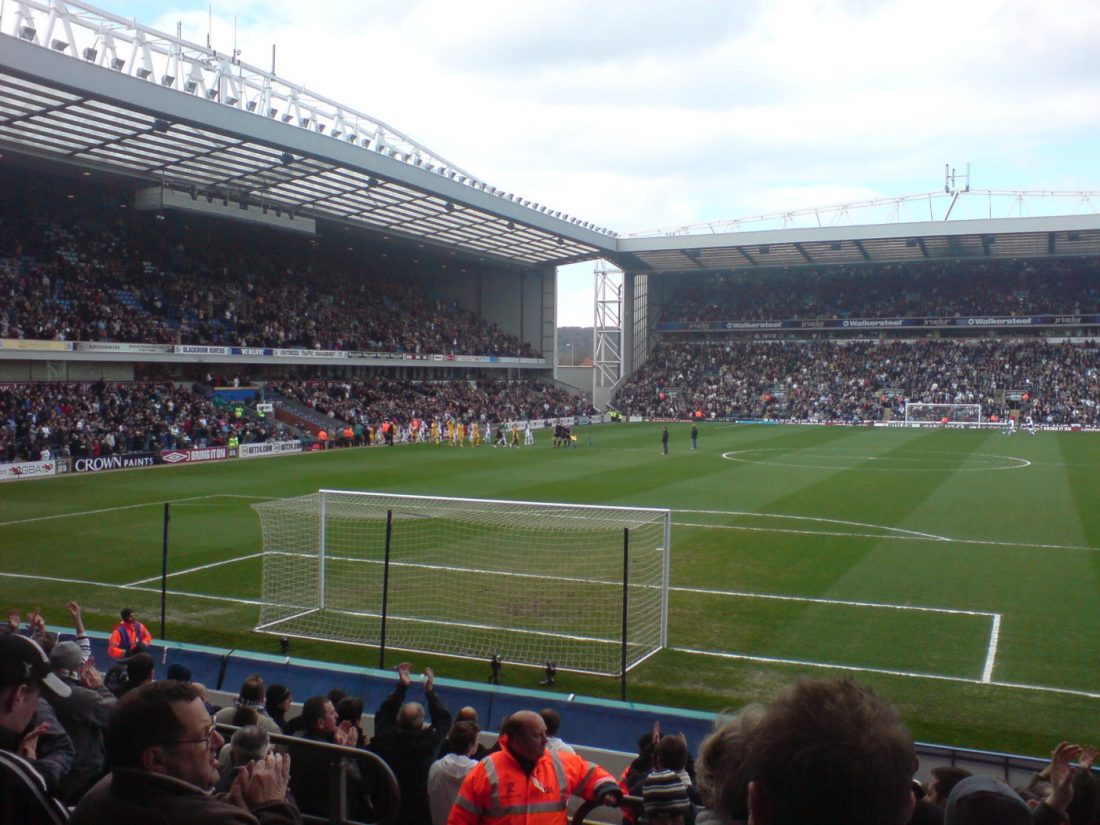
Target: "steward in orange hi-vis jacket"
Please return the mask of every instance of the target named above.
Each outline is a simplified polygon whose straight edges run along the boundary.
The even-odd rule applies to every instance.
[[[115,628],[108,640],[108,655],[115,659],[126,658],[140,652],[144,652],[152,641],[151,635],[145,626],[134,618],[134,611],[128,607],[121,611],[122,621]]]
[[[506,720],[500,738],[501,750],[486,757],[466,776],[446,825],[564,825],[568,822],[567,801],[571,793],[589,800],[599,799],[606,805],[617,806],[622,798],[622,792],[613,776],[601,767],[567,752],[551,752],[546,749],[547,738],[545,724],[539,715],[531,711],[518,711]]]

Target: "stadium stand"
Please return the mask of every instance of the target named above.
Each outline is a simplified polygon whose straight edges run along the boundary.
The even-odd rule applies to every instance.
[[[244,226],[229,233],[209,219],[115,208],[108,218],[91,208],[104,195],[76,184],[65,186],[78,193],[71,202],[39,197],[20,198],[20,189],[30,184],[16,176],[0,219],[0,338],[190,344],[230,344],[240,346],[537,357],[532,347],[457,304],[432,297],[423,283],[402,265],[382,265],[383,257],[361,264],[342,247]]]
[[[772,419],[847,422],[878,421],[901,415],[905,399],[930,403],[982,403],[984,416],[1008,414],[1006,391],[1043,387],[1042,397],[1036,401],[1035,418],[1043,423],[1093,425],[1100,423],[1097,388],[1100,377],[1100,352],[1095,343],[1048,343],[1040,339],[959,341],[939,340],[871,342],[863,341],[764,341],[739,339],[720,342],[665,341],[656,348],[648,364],[632,376],[619,391],[614,405],[625,414],[686,419],[701,410],[705,418]]]
[[[1080,315],[1100,312],[1100,288],[1096,287],[1100,260],[1072,259],[931,262],[800,268],[746,273],[724,273],[709,277],[691,276],[672,277],[663,291],[672,296],[663,308],[661,321],[668,322],[905,317],[909,318],[1048,314]]]

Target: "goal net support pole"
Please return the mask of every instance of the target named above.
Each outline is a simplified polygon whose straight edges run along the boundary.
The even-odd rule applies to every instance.
[[[381,668],[390,649],[423,652],[488,661],[494,654],[511,663],[543,667],[549,662],[565,670],[622,677],[625,696],[626,673],[667,644],[670,510],[437,497],[324,490],[312,495],[257,504],[264,540],[262,608],[256,631],[378,647]]]

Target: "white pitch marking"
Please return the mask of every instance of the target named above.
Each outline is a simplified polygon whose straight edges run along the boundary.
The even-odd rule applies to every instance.
[[[959,609],[904,605],[849,600],[827,599],[821,598],[722,590],[691,587],[669,587],[670,591],[687,592],[711,595],[715,595],[818,604],[900,610],[986,617],[994,617],[999,614],[984,611],[976,611]]]
[[[855,538],[918,540],[917,537],[901,535],[878,534],[817,530],[801,530],[786,528],[760,527],[753,527],[741,525],[723,525],[674,521],[673,526],[715,529],[738,530],[748,532],[755,532],[785,534]],[[952,540],[938,537],[930,540],[945,541]]]
[[[870,471],[903,473],[920,472],[949,472],[1005,471],[1030,467],[1032,462],[1017,457],[989,454],[974,453],[970,455],[985,458],[992,458],[1021,463],[1003,466],[963,467],[933,467],[929,468],[911,467],[877,467]],[[821,465],[806,463],[794,463],[765,460],[757,460],[739,457],[752,453],[779,452],[790,452],[782,448],[758,448],[756,449],[730,451],[721,453],[722,459],[748,464],[799,469],[843,470],[852,468],[830,464]],[[799,455],[828,461],[834,459],[845,459],[859,462],[876,459],[870,456],[804,452],[800,452]],[[920,462],[935,461],[922,457],[906,457],[894,455],[878,458],[882,460]],[[927,451],[931,453],[955,454],[947,451]]]
[[[683,648],[669,647],[670,651],[734,660],[796,666],[809,668],[873,673],[911,678],[924,679],[976,685],[987,684],[991,686],[1100,699],[1100,692],[1063,688],[994,681],[985,682],[979,679],[860,666],[831,664],[811,661],[760,656]]]
[[[859,538],[917,541],[927,539],[920,535],[885,535],[873,534],[757,527],[703,523],[673,522],[675,526],[733,530],[749,532],[779,533],[801,535],[814,535]],[[1027,549],[1041,549],[1084,551],[1097,552],[1100,548],[1086,545],[1070,545],[1048,544],[1020,541],[985,540],[943,537],[928,535],[927,540],[939,541],[956,544],[977,545],[1000,547],[1015,547]],[[878,529],[891,529],[883,527]]]
[[[62,584],[74,584],[112,589],[124,589],[157,594],[161,592],[160,588],[140,586],[135,587],[123,584],[106,583],[79,579],[73,579],[7,572],[0,572],[0,578],[10,578],[50,582]],[[260,606],[266,605],[264,601],[236,596],[222,596],[184,591],[166,590],[167,595],[188,597],[206,600],[230,602]]]
[[[993,621],[991,630],[989,643],[987,649],[987,655],[982,677],[982,683],[990,683],[992,680],[992,675],[994,667],[1002,618],[1001,614],[993,614]]]
[[[945,537],[908,529],[831,518],[783,514],[761,513],[746,511],[731,511],[700,509],[674,509],[673,512],[712,515],[747,516],[757,518],[783,519],[815,522],[881,530],[906,534],[925,539],[951,541]]]
[[[190,568],[172,572],[168,574],[169,578],[183,575],[251,559],[263,556],[263,552],[259,552],[243,556],[226,559]],[[161,575],[155,576],[125,584],[120,586],[128,588],[135,587],[163,579]]]
[[[136,504],[112,507],[86,511],[64,513],[14,520],[6,522],[0,522],[1,527],[58,519],[96,515],[105,513],[122,511],[160,505],[166,503],[175,504],[223,497],[228,494],[210,494],[210,495],[190,497],[165,501],[161,500]]]

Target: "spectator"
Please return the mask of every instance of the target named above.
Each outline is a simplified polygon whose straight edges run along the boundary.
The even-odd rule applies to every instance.
[[[929,803],[937,805],[944,806],[953,788],[962,780],[972,775],[970,771],[962,768],[951,766],[939,766],[932,769],[931,776],[926,791],[926,798]]]
[[[440,746],[451,725],[451,715],[437,695],[434,686],[434,674],[430,668],[424,669],[427,679],[424,689],[431,721],[426,723],[424,706],[416,702],[406,702],[405,697],[411,682],[411,666],[408,662],[397,665],[398,684],[375,713],[374,736],[369,748],[383,758],[393,772],[401,791],[401,808],[397,822],[409,825],[421,825],[431,820],[427,784],[429,771],[439,752]]]
[[[221,776],[214,791],[228,793],[240,769],[251,763],[263,760],[270,751],[270,739],[268,733],[256,724],[240,726],[232,735],[224,764],[220,766]]]
[[[520,825],[531,822],[530,810],[537,810],[539,825],[565,825],[568,820],[566,802],[569,795],[576,794],[588,800],[600,800],[604,805],[618,806],[623,794],[614,779],[606,770],[574,754],[547,751],[545,722],[534,711],[519,711],[506,718],[501,730],[500,750],[478,763],[464,780],[448,820],[448,825]]]
[[[749,811],[753,825],[804,825],[817,822],[844,822],[850,825],[906,825],[915,806],[910,779],[918,766],[911,737],[894,708],[868,688],[851,679],[814,680],[804,679],[785,689],[759,721],[749,746]]]
[[[126,680],[124,693],[129,692],[150,682],[154,681],[155,675],[155,661],[149,653],[135,653],[128,661],[126,667]]]
[[[40,696],[36,703],[35,712],[28,727],[28,733],[37,731],[35,753],[31,760],[35,768],[46,781],[47,788],[50,794],[56,797],[60,797],[59,787],[64,776],[71,770],[76,755],[72,740],[59,721],[55,712],[46,697]]]
[[[693,820],[693,807],[689,798],[688,789],[678,772],[670,770],[656,770],[649,773],[643,781],[642,793],[644,808],[643,822],[649,825],[689,825]]]
[[[289,688],[280,684],[273,684],[268,687],[266,692],[265,707],[267,714],[279,727],[281,732],[286,733],[287,729],[286,714],[289,710],[293,701],[291,692]]]
[[[76,807],[71,821],[76,825],[142,825],[154,821],[170,825],[258,825],[284,825],[301,821],[297,809],[285,800],[291,761],[288,755],[272,754],[239,772],[228,795],[210,793],[219,779],[216,752],[223,742],[193,685],[176,681],[160,681],[136,688],[119,701],[112,715],[107,738],[111,773],[91,788]]]
[[[750,704],[741,710],[734,719],[716,722],[715,731],[702,742],[696,764],[698,789],[705,808],[696,819],[697,825],[745,825],[748,821],[748,779],[747,759],[749,742],[766,709],[762,705]]]
[[[87,789],[106,773],[106,753],[104,737],[116,699],[105,686],[93,660],[82,661],[83,654],[78,644],[67,641],[57,644],[50,655],[50,665],[55,675],[70,688],[70,696],[62,698],[52,695],[47,696],[65,730],[73,741],[75,756],[72,766],[62,779],[57,794],[69,805],[75,804]]]
[[[570,753],[574,753],[574,749],[557,736],[561,723],[561,716],[557,711],[551,708],[545,708],[539,712],[540,717],[542,718],[546,726],[547,740],[547,748],[551,751],[564,751]]]
[[[116,625],[108,641],[108,652],[109,656],[121,662],[136,654],[145,652],[152,642],[151,634],[143,624],[138,621],[132,608],[124,608],[121,612],[121,622]]]
[[[261,676],[255,673],[250,675],[243,681],[233,707],[224,708],[215,714],[215,722],[222,724],[230,724],[236,709],[244,707],[250,707],[256,711],[258,719],[257,724],[269,733],[280,734],[282,730],[277,723],[267,714],[265,686]]]
[[[442,756],[431,765],[428,776],[427,787],[432,825],[445,825],[464,778],[479,763],[475,756],[479,744],[478,740],[480,729],[475,721],[458,721],[453,724],[442,746]]]
[[[346,696],[335,703],[338,723],[348,722],[356,731],[357,746],[365,748],[369,740],[361,724],[364,707],[363,701],[360,697]]]
[[[369,785],[364,780],[357,764],[347,757],[313,748],[295,748],[295,769],[291,777],[291,790],[303,813],[325,817],[332,816],[329,806],[330,777],[335,765],[343,772],[347,790],[348,818],[366,820],[374,814]],[[312,696],[304,702],[300,717],[304,725],[300,737],[313,741],[353,748],[358,745],[358,731],[349,723],[338,723],[335,708],[327,696]]]
[[[188,667],[175,663],[168,667],[166,679],[190,683],[192,680],[192,673]]]
[[[0,821],[30,825],[58,825],[68,820],[67,811],[61,803],[49,794],[45,781],[32,764],[36,756],[37,738],[43,731],[38,726],[26,732],[44,687],[50,692],[62,698],[69,694],[69,688],[51,672],[47,655],[36,642],[18,634],[8,634],[0,638]]]

